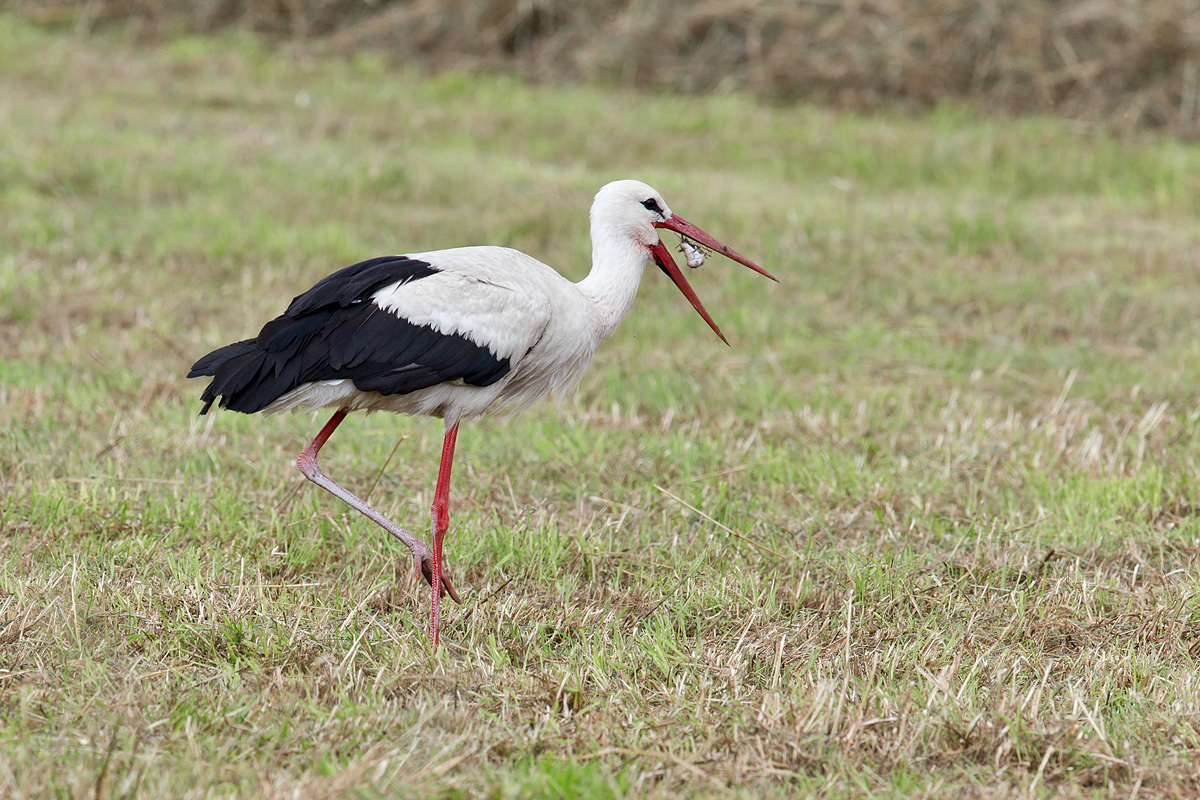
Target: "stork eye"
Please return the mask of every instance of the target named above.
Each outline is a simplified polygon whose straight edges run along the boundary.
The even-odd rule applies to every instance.
[[[646,209],[661,215],[663,213],[655,198],[650,198],[641,203]]]

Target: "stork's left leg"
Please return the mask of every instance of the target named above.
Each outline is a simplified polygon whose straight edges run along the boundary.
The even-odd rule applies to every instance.
[[[456,422],[446,428],[438,477],[431,514],[433,526],[432,586],[438,587],[444,570],[443,541],[449,525],[449,486],[458,426]],[[433,647],[437,647],[439,634],[440,593],[435,589],[432,593],[431,626],[430,635]]]

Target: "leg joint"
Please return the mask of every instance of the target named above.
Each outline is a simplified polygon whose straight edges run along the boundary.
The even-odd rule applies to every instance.
[[[304,476],[310,480],[315,480],[317,476],[321,475],[321,471],[315,454],[311,453],[306,450],[297,458],[297,466]]]

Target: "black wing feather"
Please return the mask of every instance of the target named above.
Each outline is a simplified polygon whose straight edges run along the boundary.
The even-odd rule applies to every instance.
[[[435,274],[439,271],[429,263],[401,256],[385,256],[367,260],[339,270],[324,278],[307,291],[293,299],[284,316],[295,319],[318,309],[334,306],[343,307],[367,301],[376,290],[398,281],[405,283]]]
[[[213,380],[202,394],[204,415],[219,398],[222,407],[247,413],[260,411],[282,396],[309,382],[349,378],[360,391],[374,391],[386,395],[408,393],[456,379],[471,385],[488,386],[503,378],[511,369],[510,361],[462,336],[444,334],[428,326],[414,324],[376,306],[370,299],[377,290],[394,283],[419,280],[439,272],[431,264],[401,256],[391,256],[368,260],[335,272],[292,301],[286,313],[265,324],[257,337],[222,347],[202,357],[193,366],[187,377],[212,376]]]
[[[192,367],[187,376],[189,378],[213,375],[217,366],[235,357],[251,351],[257,346],[255,340],[246,340],[227,345],[211,352],[199,359]]]

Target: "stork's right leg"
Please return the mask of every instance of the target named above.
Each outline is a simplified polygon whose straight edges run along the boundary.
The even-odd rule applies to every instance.
[[[431,584],[436,583],[444,568],[443,541],[449,526],[449,486],[458,426],[456,422],[446,427],[442,455],[431,514],[433,526],[433,550],[434,578]],[[432,593],[430,636],[434,649],[438,645],[440,622],[440,593]]]
[[[435,555],[427,544],[382,515],[372,507],[323,473],[317,461],[319,451],[348,413],[347,409],[339,409],[331,418],[297,459],[297,465],[306,478],[333,494],[379,525],[403,543],[410,551],[414,560],[414,572],[420,574],[432,587],[435,574],[439,575],[441,589],[439,595],[449,594],[456,602],[461,602],[449,578],[440,570],[435,570]]]

